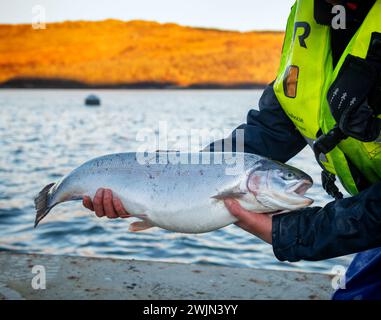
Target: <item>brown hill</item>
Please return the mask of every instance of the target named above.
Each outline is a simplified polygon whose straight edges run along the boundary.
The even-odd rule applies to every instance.
[[[48,24],[46,30],[40,29],[35,30],[29,25],[0,25],[0,84],[16,78],[33,78],[70,80],[91,85],[107,84],[112,85],[138,83],[170,83],[181,86],[188,86],[211,83],[226,86],[245,84],[264,84],[274,79],[279,60],[283,38],[283,32],[241,32],[185,27],[174,24],[160,24],[155,22],[139,21],[124,22],[116,20],[106,20],[97,22],[80,21]]]

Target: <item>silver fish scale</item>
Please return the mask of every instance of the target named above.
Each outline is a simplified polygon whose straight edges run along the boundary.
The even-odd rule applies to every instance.
[[[94,197],[97,189],[102,188],[112,189],[114,196],[118,197],[127,211],[132,215],[144,219],[147,225],[157,226],[169,230],[190,233],[199,233],[214,230],[235,222],[236,218],[229,213],[221,199],[232,195],[240,197],[240,204],[244,203],[257,212],[270,212],[272,208],[262,205],[247,188],[247,182],[249,174],[253,170],[260,172],[283,170],[289,170],[288,166],[272,161],[254,154],[238,153],[210,153],[206,152],[198,153],[157,152],[148,154],[138,153],[123,153],[107,155],[90,160],[74,170],[53,187],[47,186],[42,190],[36,200],[37,208],[37,214],[36,221],[39,222],[50,210],[53,206],[59,203],[72,200],[78,200],[86,196]],[[301,179],[308,177],[299,170]]]
[[[128,212],[138,216],[145,215],[145,219],[153,224],[170,230],[186,232],[203,232],[218,228],[234,222],[235,218],[228,213],[222,202],[212,198],[218,194],[238,185],[247,179],[247,171],[255,165],[262,158],[256,155],[227,153],[207,153],[185,154],[174,152],[160,152],[151,154],[133,153],[122,153],[103,156],[89,161],[74,170],[53,187],[50,193],[49,205],[80,198],[84,195],[94,197],[97,189],[101,187],[111,189],[114,195],[120,198]],[[227,172],[235,168],[235,171]]]

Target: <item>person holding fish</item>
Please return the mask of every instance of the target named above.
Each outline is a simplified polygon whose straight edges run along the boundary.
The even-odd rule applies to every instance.
[[[271,244],[275,255],[281,261],[320,260],[357,253],[346,274],[346,287],[334,292],[333,299],[381,299],[381,44],[381,0],[297,0],[291,10],[287,25],[280,65],[276,80],[265,89],[259,103],[259,111],[251,110],[248,114],[246,123],[239,126],[227,139],[213,143],[204,151],[222,152],[234,146],[238,130],[244,130],[245,169],[240,177],[221,180],[223,166],[189,168],[171,167],[157,167],[156,175],[151,175],[148,165],[134,171],[136,175],[140,169],[144,182],[137,179],[130,182],[143,189],[152,184],[149,194],[142,203],[161,203],[163,210],[148,214],[149,210],[136,200],[145,195],[134,193],[129,200],[121,195],[122,187],[104,176],[96,180],[83,176],[84,172],[98,173],[106,166],[108,176],[113,174],[109,170],[117,165],[135,166],[134,158],[130,155],[99,159],[81,167],[58,185],[50,185],[43,189],[36,200],[37,214],[36,225],[54,205],[68,199],[70,181],[87,181],[88,191],[83,185],[72,192],[71,199],[83,199],[83,205],[99,217],[118,218],[136,217],[139,210],[146,211],[140,216],[144,221],[134,225],[134,231],[146,229],[153,225],[180,232],[206,232],[235,222],[239,227]],[[312,147],[317,163],[322,167],[322,186],[335,200],[322,207],[306,207],[312,202],[303,196],[311,184],[310,178],[298,170],[282,165],[301,151],[308,144]],[[193,193],[190,199],[183,195],[187,192],[175,172],[189,174]],[[172,191],[180,198],[184,214],[176,222],[173,213],[180,207],[171,206]],[[335,184],[336,176],[350,196],[345,198]],[[209,195],[210,189],[203,189],[205,180],[209,182],[218,193]],[[339,23],[337,14],[344,13],[341,18],[344,26]],[[217,181],[225,186],[220,191]],[[113,175],[127,174],[125,170]]]

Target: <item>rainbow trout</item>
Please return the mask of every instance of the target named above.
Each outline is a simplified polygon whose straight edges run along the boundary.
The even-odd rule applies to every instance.
[[[128,213],[140,219],[129,226],[131,231],[143,230],[154,226],[177,232],[188,233],[203,233],[218,229],[236,222],[236,218],[229,213],[222,201],[227,198],[236,198],[244,208],[261,213],[270,213],[293,210],[310,205],[314,201],[304,196],[305,192],[312,186],[312,179],[305,173],[295,168],[254,154],[213,152],[190,153],[170,152],[157,152],[155,153],[125,153],[105,155],[88,161],[75,169],[56,183],[52,183],[43,188],[35,200],[35,204],[37,212],[35,226],[47,215],[54,206],[67,201],[80,200],[86,195],[93,198],[98,188],[107,188],[113,190],[113,195],[119,197]]]

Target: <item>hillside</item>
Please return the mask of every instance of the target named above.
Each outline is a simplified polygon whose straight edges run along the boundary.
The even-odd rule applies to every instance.
[[[84,83],[88,85],[111,85],[149,83],[161,83],[182,86],[193,86],[211,84],[226,86],[237,86],[247,84],[266,84],[274,79],[279,60],[284,33],[276,32],[238,32],[186,27],[173,24],[160,24],[155,22],[139,21],[124,22],[116,20],[106,20],[97,22],[80,21],[48,24],[46,30],[33,30],[30,25],[0,25],[0,83],[22,78],[71,80],[75,83]]]

